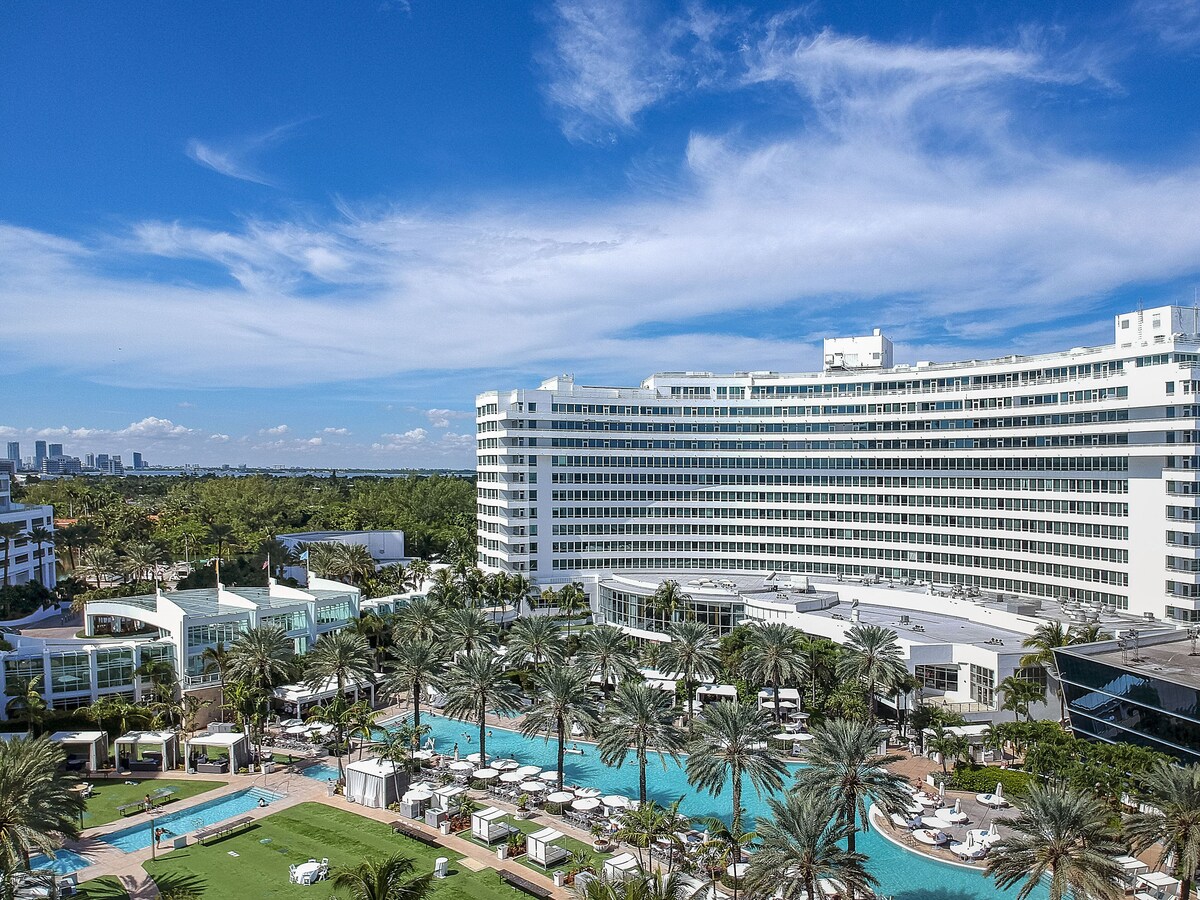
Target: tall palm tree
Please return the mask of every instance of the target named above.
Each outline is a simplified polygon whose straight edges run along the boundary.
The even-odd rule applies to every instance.
[[[396,642],[411,639],[438,641],[442,639],[446,613],[443,607],[431,598],[416,597],[396,612],[393,627]]]
[[[801,791],[789,793],[783,800],[768,798],[773,818],[759,826],[757,848],[751,859],[746,878],[747,893],[752,898],[779,898],[783,900],[815,900],[823,895],[820,887],[822,880],[832,883],[844,897],[869,896],[877,881],[865,868],[866,856],[843,848],[838,842],[847,836],[849,826],[838,818],[836,799],[827,794]]]
[[[379,856],[369,857],[352,866],[335,868],[329,875],[334,888],[348,890],[351,900],[423,900],[432,890],[432,873],[412,878],[415,861],[397,853],[387,857]]]
[[[1105,630],[1097,623],[1087,623],[1085,624],[1073,624],[1068,631],[1069,643],[1073,645],[1113,640],[1113,634]]]
[[[314,542],[303,545],[307,563],[307,570],[311,573],[315,573],[318,577],[336,579],[343,573],[343,560],[338,551],[338,545],[332,542]]]
[[[669,640],[658,647],[657,663],[662,672],[683,679],[684,685],[685,720],[689,741],[693,733],[693,722],[691,698],[696,679],[712,677],[720,670],[719,640],[715,630],[710,625],[692,620],[672,624],[667,632]]]
[[[621,630],[613,626],[605,625],[591,629],[583,635],[576,658],[576,663],[591,676],[597,677],[603,690],[607,693],[619,682],[637,674],[636,654],[631,643]]]
[[[519,707],[520,689],[509,679],[503,660],[488,650],[475,650],[461,653],[444,674],[443,685],[446,695],[445,713],[455,717],[474,721],[478,727],[480,759],[486,761],[486,717],[489,712],[501,715],[509,715]]]
[[[1046,688],[1040,683],[1032,679],[1022,678],[1015,675],[1010,675],[1003,679],[997,686],[997,690],[1003,698],[1001,709],[1014,712],[1015,717],[1019,720],[1022,715],[1026,717],[1027,721],[1032,721],[1030,707],[1035,703],[1044,702],[1046,698]]]
[[[359,749],[360,753],[359,757],[361,761],[366,744],[372,740],[377,729],[381,713],[373,708],[367,700],[360,700],[351,705],[347,718],[347,742],[356,737],[360,738]]]
[[[752,681],[770,686],[774,695],[773,717],[776,724],[780,723],[779,689],[789,683],[799,683],[807,677],[807,661],[802,640],[802,633],[785,623],[764,623],[751,627],[743,659],[746,677]]]
[[[781,790],[787,769],[780,755],[767,743],[773,731],[771,724],[754,705],[739,701],[723,700],[706,706],[688,749],[689,754],[686,766],[688,782],[717,797],[729,781],[732,786],[732,826],[735,831],[741,830],[742,818],[741,798],[743,774],[748,776],[753,787],[760,793]]]
[[[843,679],[863,685],[864,697],[870,717],[875,718],[875,699],[879,688],[887,688],[905,674],[906,670],[896,633],[889,628],[870,624],[856,624],[847,633],[842,655],[839,661],[839,674]]]
[[[15,522],[0,522],[0,569],[2,569],[2,587],[9,587],[10,544],[23,534],[23,524]]]
[[[541,616],[521,618],[510,628],[506,648],[516,667],[530,665],[535,670],[546,664],[554,664],[561,663],[565,654],[565,649],[560,626],[552,618]]]
[[[313,691],[324,691],[332,678],[335,682],[338,697],[343,697],[348,684],[354,684],[357,698],[357,683],[364,681],[374,686],[374,658],[366,639],[348,628],[324,634],[303,659],[306,674],[305,685]],[[341,749],[344,736],[342,723],[329,723],[335,725],[335,741],[339,751],[337,755],[340,779],[345,776]]]
[[[626,843],[638,850],[638,862],[643,871],[647,870],[646,860],[643,851],[648,848],[659,838],[669,834],[668,829],[676,817],[675,815],[668,816],[666,810],[651,799],[637,807],[625,810],[617,821],[617,829],[613,836],[615,840]]]
[[[423,637],[406,637],[398,641],[392,652],[392,661],[386,666],[389,676],[384,689],[393,695],[411,693],[414,725],[420,727],[420,712],[425,686],[436,684],[444,668],[446,659],[441,645]]]
[[[575,616],[588,608],[587,596],[582,585],[575,582],[571,582],[559,589],[555,598],[555,604],[560,613],[567,617],[567,634],[569,639],[572,622]]]
[[[337,574],[351,583],[360,586],[364,584],[366,580],[375,574],[377,564],[366,546],[359,544],[336,544],[334,553],[336,558]]]
[[[969,751],[969,743],[966,737],[958,733],[949,731],[945,726],[935,726],[933,735],[926,739],[924,743],[925,749],[933,751],[939,755],[943,775],[947,774],[947,762],[956,763],[966,756]]]
[[[208,541],[216,546],[216,570],[219,577],[219,569],[226,547],[233,543],[236,533],[232,525],[224,524],[212,524],[208,530]]]
[[[390,617],[386,617],[373,610],[366,610],[358,618],[352,621],[350,627],[367,641],[372,650],[376,669],[381,669],[389,647],[393,640],[393,623]]]
[[[84,570],[94,577],[96,589],[100,589],[102,580],[105,576],[111,576],[120,572],[122,568],[120,557],[110,547],[98,546],[85,551],[82,557],[85,563]]]
[[[30,529],[28,534],[30,542],[34,545],[33,553],[38,582],[45,587],[45,580],[42,568],[42,563],[45,552],[45,545],[54,543],[54,532],[43,526],[35,526]]]
[[[168,701],[173,700],[179,679],[174,665],[170,660],[161,658],[145,657],[134,671],[135,675],[150,682],[152,695],[155,701]]]
[[[705,816],[692,820],[692,826],[703,829],[706,835],[705,843],[702,847],[702,854],[708,865],[720,872],[726,871],[728,867],[742,861],[743,853],[754,844],[758,837],[757,831],[734,830],[732,825],[715,816]],[[736,896],[740,879],[734,881],[733,889]]]
[[[442,638],[450,652],[492,649],[497,643],[497,627],[481,608],[470,606],[448,611],[446,616],[442,634]]]
[[[1190,897],[1200,869],[1200,763],[1182,767],[1161,761],[1145,778],[1145,796],[1150,809],[1131,816],[1125,823],[1125,831],[1136,851],[1140,852],[1161,841],[1166,855],[1175,858],[1174,874],[1181,882],[1177,897]]]
[[[667,755],[677,762],[683,743],[681,732],[674,723],[673,705],[670,696],[644,682],[627,680],[621,683],[609,701],[597,731],[597,743],[602,762],[610,766],[621,766],[630,750],[635,754],[639,773],[639,799],[644,804],[647,800],[646,769],[650,753],[658,753],[665,772]]]
[[[141,541],[124,545],[122,554],[125,571],[136,581],[152,579],[143,577],[150,573],[156,575],[160,564],[165,560],[165,554],[161,547],[149,541]]]
[[[407,568],[413,590],[420,590],[428,577],[429,579],[431,567],[427,560],[418,558],[412,561]]]
[[[1123,870],[1111,857],[1126,852],[1118,833],[1110,823],[1110,811],[1103,802],[1091,795],[1071,789],[1044,788],[1036,785],[1029,789],[1019,816],[998,818],[996,824],[1007,826],[1004,836],[992,845],[985,870],[1003,890],[1022,883],[1016,900],[1025,900],[1038,885],[1048,882],[1050,900],[1063,900],[1068,894],[1077,900],[1117,900],[1125,894],[1119,882]]]
[[[838,661],[841,651],[838,645],[827,638],[802,634],[800,641],[805,657],[810,707],[816,707],[818,700],[818,687],[836,685]]]
[[[1022,646],[1032,651],[1020,658],[1019,665],[1023,667],[1042,666],[1054,681],[1060,704],[1060,720],[1066,720],[1065,697],[1053,653],[1054,649],[1064,647],[1071,643],[1068,631],[1058,620],[1040,624],[1031,635],[1022,641]]]
[[[432,573],[432,582],[427,592],[428,598],[444,609],[450,609],[461,607],[464,603],[464,590],[454,576],[454,572],[449,568],[441,568]]]
[[[201,658],[204,673],[216,672],[218,679],[218,689],[217,712],[223,719],[225,703],[225,682],[228,659],[228,652],[224,646],[223,642],[219,642],[214,645],[206,648],[202,651]]]
[[[77,779],[59,770],[66,762],[62,748],[45,737],[0,741],[0,873],[3,877],[2,896],[7,900],[16,896],[14,873],[29,870],[30,857],[38,853],[53,854],[61,844],[62,839],[78,837],[78,824],[86,805],[81,793],[72,789]]]
[[[565,666],[554,666],[539,670],[534,676],[535,698],[533,705],[526,711],[520,729],[523,735],[554,735],[557,740],[557,789],[562,792],[565,749],[568,732],[578,727],[588,732],[595,730],[597,709],[588,692],[589,682],[587,675],[575,667]]]
[[[662,581],[647,602],[652,614],[662,615],[664,626],[664,631],[675,621],[675,617],[680,608],[684,609],[686,619],[688,615],[691,597],[682,590],[678,581],[671,580]]]
[[[860,821],[863,831],[868,830],[867,802],[872,801],[889,813],[902,810],[912,801],[904,777],[890,771],[887,767],[902,758],[896,755],[879,755],[877,750],[886,733],[871,722],[835,719],[826,722],[814,729],[813,738],[808,745],[808,766],[797,774],[799,788],[832,797],[840,814],[840,821],[847,826],[847,851],[855,852],[856,821]]]
[[[263,731],[261,725],[264,720],[266,705],[273,690],[291,680],[295,664],[294,643],[280,626],[265,626],[251,629],[238,635],[232,643],[227,655],[226,670],[227,677],[244,685],[247,699],[254,699],[252,721],[256,728],[260,758],[262,749]]]

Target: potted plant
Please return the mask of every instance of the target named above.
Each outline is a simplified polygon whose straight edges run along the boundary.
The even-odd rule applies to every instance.
[[[529,818],[529,812],[528,805],[530,798],[527,793],[522,793],[518,799],[518,806],[515,818],[519,820],[524,820]]]
[[[514,858],[526,853],[527,839],[526,835],[518,832],[510,835],[506,844],[507,854],[508,858]]]
[[[573,885],[578,874],[589,873],[594,873],[589,856],[584,850],[577,850],[572,853],[569,859],[566,871],[566,882]]]
[[[590,831],[593,838],[593,849],[597,852],[606,852],[610,847],[610,838],[607,828],[599,822],[592,824]]]

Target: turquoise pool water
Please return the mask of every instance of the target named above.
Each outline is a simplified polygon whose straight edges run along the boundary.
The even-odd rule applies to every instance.
[[[322,763],[318,763],[298,770],[297,774],[307,778],[324,781],[332,779],[336,781],[339,777],[339,772],[336,766],[332,766]]]
[[[51,871],[60,876],[73,873],[91,865],[90,861],[76,852],[66,849],[59,849],[52,858],[42,854],[30,858],[30,869],[34,871]]]
[[[1015,896],[1016,891],[1000,891],[978,872],[942,863],[901,849],[873,832],[857,836],[857,849],[870,857],[868,867],[880,883],[880,892],[899,900],[983,900]],[[666,767],[653,760],[647,770],[648,795],[662,805],[683,796],[682,811],[691,816],[713,815],[728,819],[732,803],[729,785],[718,798],[695,790],[687,781],[683,765],[666,758]],[[567,754],[563,765],[566,783],[597,787],[604,792],[638,796],[638,770],[631,757],[624,766],[610,768],[601,763],[593,745],[578,743],[583,755]],[[556,766],[557,744],[494,727],[486,741],[490,758],[509,757],[548,769]],[[456,742],[462,756],[478,751],[477,729],[470,724],[422,712],[422,725],[429,724],[438,752],[451,753]],[[765,817],[769,811],[767,804],[746,780],[741,800],[751,818]],[[1032,895],[1033,900],[1045,900],[1049,893],[1041,886]],[[794,773],[800,766],[793,765],[788,768]]]
[[[127,852],[150,848],[152,841],[153,828],[164,828],[168,835],[177,835],[195,831],[248,812],[258,807],[260,797],[269,804],[281,798],[279,794],[254,787],[186,809],[150,818],[146,816],[137,824],[103,836],[98,839]]]

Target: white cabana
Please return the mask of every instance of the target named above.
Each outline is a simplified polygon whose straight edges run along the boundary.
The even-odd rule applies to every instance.
[[[449,784],[437,787],[433,792],[436,802],[436,807],[445,810],[449,810],[451,804],[456,797],[466,793],[466,788],[458,785]]]
[[[780,710],[790,710],[798,708],[800,704],[800,697],[799,690],[795,688],[779,688],[777,698],[772,688],[765,688],[758,692],[757,701],[759,709],[773,709],[778,702]]]
[[[225,774],[238,772],[242,768],[248,768],[250,763],[250,742],[248,736],[239,732],[228,733],[207,733],[195,736],[185,741],[185,754],[189,770],[201,773]]]
[[[711,684],[705,684],[696,688],[695,699],[698,703],[703,704],[726,700],[737,701],[737,690],[735,685]]]
[[[504,811],[494,807],[487,807],[471,814],[471,828],[473,837],[489,845],[497,841],[507,839],[513,828],[501,820],[506,815]]]
[[[629,853],[624,853],[610,858],[603,863],[603,878],[609,882],[615,882],[622,881],[636,874],[639,868],[636,857]]]
[[[115,751],[120,769],[130,771],[171,771],[178,765],[178,741],[175,733],[168,731],[135,731],[126,733],[115,740]]]
[[[549,827],[528,835],[526,851],[529,860],[544,868],[548,868],[567,857],[569,853],[566,849],[552,842],[563,837],[561,832]]]
[[[1113,862],[1119,865],[1122,870],[1122,882],[1127,892],[1131,892],[1135,890],[1138,876],[1149,872],[1149,866],[1141,860],[1132,856],[1124,855],[1113,858]]]
[[[107,733],[102,731],[63,731],[53,733],[50,739],[55,743],[59,744],[67,755],[66,765],[69,770],[80,770],[95,771],[107,766],[109,755],[109,743]]]
[[[272,705],[286,713],[304,720],[307,711],[317,704],[330,700],[337,695],[337,678],[331,675],[322,685],[314,687],[300,683],[284,685],[275,689],[272,693]],[[374,683],[365,679],[356,679],[345,682],[344,695],[355,700],[365,693],[374,702]]]
[[[408,787],[409,777],[396,763],[378,758],[371,758],[352,763],[345,768],[346,777],[345,796],[348,802],[357,803],[368,808],[387,808],[390,804],[398,802]]]

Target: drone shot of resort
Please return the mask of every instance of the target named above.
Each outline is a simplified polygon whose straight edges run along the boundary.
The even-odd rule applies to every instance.
[[[0,900],[1200,900],[1200,0],[503,0],[57,0],[6,0],[0,17]]]

